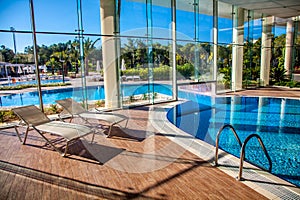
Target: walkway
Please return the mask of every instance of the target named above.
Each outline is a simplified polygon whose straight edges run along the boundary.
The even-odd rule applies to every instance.
[[[267,87],[265,88],[260,88],[249,90],[242,90],[242,91],[226,93],[226,95],[231,95],[248,96],[259,96],[278,97],[283,97],[296,98],[300,99],[300,88],[296,88],[278,87]]]

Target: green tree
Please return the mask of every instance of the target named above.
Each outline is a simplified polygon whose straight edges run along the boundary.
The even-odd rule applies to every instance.
[[[143,41],[138,39],[137,41],[136,39],[136,44],[137,46],[135,54],[135,61],[137,65],[134,67],[144,66],[144,64],[148,62],[147,50],[147,46],[146,45]]]
[[[136,63],[135,58],[137,57],[135,56],[136,50],[136,41],[133,39],[129,38],[126,44],[123,45],[125,46],[121,48],[121,58],[124,59],[125,63],[128,69],[129,68],[134,68]]]
[[[96,42],[97,42],[102,38],[99,38],[94,41],[93,41],[89,38],[88,38],[84,40],[84,54],[85,70],[85,75],[88,76],[89,74],[89,59],[91,58],[90,56],[92,52],[93,51],[95,50],[95,46]]]
[[[279,82],[285,81],[285,75],[286,71],[284,65],[284,58],[282,57],[281,56],[278,60],[278,62],[272,66],[270,75],[271,79],[278,83]]]
[[[12,50],[8,48],[4,45],[1,45],[1,47],[0,52],[2,56],[2,60],[5,62],[12,62],[15,55],[13,51],[14,50]]]

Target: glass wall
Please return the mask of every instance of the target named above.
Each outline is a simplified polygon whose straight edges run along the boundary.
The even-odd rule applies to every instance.
[[[285,63],[286,43],[286,29],[287,21],[286,19],[276,18],[278,17],[274,18],[274,22],[272,32],[272,37],[273,35],[272,42],[272,49],[271,54],[272,54],[271,58],[270,71],[270,81],[272,85],[275,84],[283,84],[283,83],[285,79],[285,75],[287,71],[285,68]]]
[[[66,0],[62,2],[58,0],[48,1],[40,1],[34,0],[35,21],[36,31],[41,32],[41,31],[46,32],[62,32],[73,33],[78,28],[77,17],[77,6],[76,1],[70,0]]]
[[[261,50],[261,41],[262,25],[261,14],[254,12],[255,11],[246,10],[245,12],[244,39],[244,43],[243,66],[243,88],[248,88],[257,87],[259,86],[260,74],[260,68],[261,64],[260,60]]]
[[[30,9],[28,1],[23,0],[19,1],[0,1],[5,12],[1,12],[0,38],[1,46],[1,75],[3,79],[3,84],[13,87],[20,85],[24,88],[31,87],[36,88],[37,82],[36,71],[39,71],[42,85],[43,103],[48,105],[54,104],[56,100],[71,97],[80,102],[88,102],[90,108],[97,106],[104,106],[105,96],[104,87],[105,83],[103,71],[105,67],[103,60],[103,33],[101,29],[101,14],[100,1],[53,1],[49,2],[33,1],[38,55],[38,67],[34,61]],[[170,30],[171,16],[171,1],[139,1],[139,2],[123,0],[113,7],[121,10],[114,13],[113,29],[118,30],[116,26],[120,25],[120,34],[112,31],[110,35],[104,35],[111,40],[120,38],[121,49],[117,60],[118,74],[121,85],[122,106],[136,104],[160,102],[172,98],[171,84],[172,76],[172,69],[170,65],[170,48],[171,34]],[[36,90],[33,95],[24,93],[23,98],[2,97],[2,106],[23,105],[30,103],[39,104],[38,98],[33,100],[33,97],[38,97]],[[52,90],[47,89],[45,84],[53,84],[56,88]],[[11,16],[11,13],[18,13],[18,15]],[[83,58],[80,54],[81,49],[83,53]],[[83,41],[82,46],[79,40]],[[159,91],[164,91],[160,95]],[[81,4],[81,8],[77,7]]]
[[[211,88],[211,84],[209,82],[213,81],[213,47],[212,43],[213,39],[213,2],[209,0],[203,1],[176,1],[177,7],[176,13],[177,21],[176,19],[177,46],[176,53],[177,75],[177,81],[180,86],[179,89],[190,90],[201,93],[206,92],[210,92]]]
[[[163,101],[172,98],[172,82],[172,69],[170,65],[170,49],[171,33],[169,28],[171,21],[171,1],[155,1],[141,1],[137,2],[125,1],[121,1],[121,15],[120,19],[121,37],[121,48],[120,71],[122,86],[123,105],[125,106],[148,103],[153,103]],[[128,18],[129,15],[139,19],[135,22],[132,21],[132,17]],[[136,9],[126,9],[134,7]]]
[[[294,25],[295,29],[294,40],[293,60],[293,65],[294,79],[298,80],[300,79],[296,76],[300,76],[297,74],[300,74],[300,27],[299,20],[300,22],[300,17],[299,17],[295,20]]]
[[[131,1],[123,0],[121,1],[120,22],[120,35],[127,36],[135,36],[146,37],[147,31],[147,25],[146,4],[146,0],[141,0],[137,2]],[[139,19],[137,20],[132,20],[134,19]]]
[[[39,76],[42,86],[42,96],[43,102],[47,107],[52,104],[55,104],[55,100],[71,97],[80,102],[83,102],[83,80],[89,80],[93,77],[86,76],[82,79],[80,52],[80,45],[77,31],[78,27],[77,2],[72,0],[64,1],[33,1],[36,36],[36,40],[38,59],[38,65],[35,64],[33,42],[29,1],[24,0],[16,1],[5,1],[0,2],[2,8],[1,15],[0,31],[1,57],[1,90],[9,90],[14,89],[21,95],[4,95],[1,99],[2,107],[17,106],[32,104],[39,105],[39,101],[37,87],[37,71],[39,71]],[[94,75],[96,71],[97,62],[101,57],[101,53],[97,52],[101,46],[99,40],[100,32],[99,1],[95,2],[98,7],[93,7],[95,4],[83,4],[82,10],[83,20],[86,24],[84,43],[85,55],[85,61],[87,71]],[[95,99],[94,95],[89,93],[88,100]],[[33,88],[28,92],[24,92],[24,88]],[[92,20],[94,25],[87,23]],[[91,34],[98,34],[99,36],[95,36]],[[93,16],[97,12],[97,17]],[[101,85],[98,81],[96,85]]]
[[[1,47],[0,62],[1,90],[7,90],[11,87],[19,85],[23,88],[30,87],[36,89],[37,79],[36,72],[39,71],[42,84],[43,102],[48,105],[56,103],[53,100],[71,97],[80,102],[89,102],[89,108],[97,106],[103,106],[105,102],[105,95],[113,90],[105,91],[104,86],[109,84],[103,70],[112,67],[116,70],[107,76],[116,76],[118,86],[114,88],[122,100],[118,107],[149,103],[154,103],[172,99],[174,95],[172,90],[176,73],[176,80],[181,89],[190,89],[197,92],[210,91],[211,85],[214,81],[213,52],[213,0],[201,0],[188,1],[176,0],[176,45],[174,45],[172,35],[172,0],[146,0],[120,0],[115,2],[100,0],[82,1],[78,0],[54,1],[41,1],[33,0],[34,8],[38,58],[38,65],[35,64],[31,24],[30,8],[28,0],[1,0],[0,5],[2,9],[0,16],[0,43]],[[261,48],[262,14],[251,11],[245,10],[244,16],[243,71],[243,86],[247,88],[258,85],[261,61]],[[218,91],[230,89],[232,72],[233,14],[232,5],[218,1],[218,68],[217,73]],[[274,38],[272,44],[271,77],[272,81],[277,81],[277,76],[284,61],[285,36],[286,21],[277,18],[273,31]],[[24,105],[32,103],[37,91],[33,94],[26,93],[20,97],[9,96],[1,98],[1,106]],[[297,54],[299,42],[295,40],[293,71],[297,71],[298,59]],[[113,9],[109,16],[103,15],[102,2]],[[106,43],[114,44],[105,52]],[[55,86],[52,91],[45,86]],[[176,46],[176,56],[172,54]],[[103,25],[104,18],[108,24]]]
[[[31,23],[30,18],[29,5],[28,1],[24,0],[15,1],[9,0],[1,0],[0,3],[1,10],[0,15],[0,29],[10,31],[12,27],[14,29],[12,30],[21,31],[31,31]],[[2,40],[4,41],[4,37]],[[19,49],[23,50],[22,48]]]
[[[232,15],[233,11],[232,10],[232,6],[229,4],[223,3],[219,1],[218,3],[218,7],[223,9],[218,9],[219,13],[218,14],[218,62],[217,85],[218,91],[222,92],[223,91],[228,90],[231,88],[231,84],[232,50],[232,32],[233,28]]]

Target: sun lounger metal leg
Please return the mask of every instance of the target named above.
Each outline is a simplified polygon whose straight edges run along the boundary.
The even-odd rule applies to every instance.
[[[109,128],[109,129],[108,133],[107,138],[110,138],[111,137],[111,133],[112,127],[114,125],[110,125]]]
[[[17,126],[14,126],[14,128],[19,139],[22,144],[22,140],[21,137],[17,128]]]
[[[67,142],[66,145],[64,153],[61,154],[61,156],[65,157],[67,155],[67,151],[69,146],[69,142]]]
[[[24,139],[23,144],[25,144],[28,134],[28,132],[30,128],[31,127],[27,126]]]
[[[57,148],[54,144],[45,137],[43,133],[40,133],[40,131],[35,128],[34,129],[38,132],[39,132],[42,137],[46,140],[47,143],[51,146],[58,152],[63,156],[64,156],[64,152],[63,154],[62,151]]]
[[[121,127],[119,123],[120,123],[119,121],[118,123],[114,123],[109,126],[109,130],[107,136],[107,138],[110,138],[111,136],[112,127],[117,124]],[[129,119],[127,119],[125,124],[124,128],[126,128],[128,123]]]
[[[126,123],[124,127],[125,128],[126,128],[129,120],[128,118],[126,121]]]
[[[95,135],[95,132],[97,131],[94,130],[92,138],[91,143],[93,143]]]

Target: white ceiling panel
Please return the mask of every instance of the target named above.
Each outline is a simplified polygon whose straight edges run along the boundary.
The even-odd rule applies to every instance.
[[[252,10],[258,13],[270,15],[277,17],[284,18],[288,18],[293,17],[300,16],[300,0],[218,0],[221,2],[227,3],[231,5],[235,5],[244,8],[248,10]],[[176,0],[177,6],[180,9],[193,12],[193,6],[194,0]],[[200,9],[201,13],[206,14],[211,14],[212,0],[199,0],[200,4]],[[170,2],[166,0],[160,0],[162,1],[157,0],[152,2],[157,5],[168,7],[170,6]],[[145,2],[145,0],[129,0],[127,1]],[[219,15],[223,9],[219,7]],[[222,12],[221,15],[222,17]]]
[[[293,17],[300,16],[300,0],[248,0],[219,0],[222,2],[228,3],[234,5],[244,8],[248,10],[253,10],[257,12],[266,14],[271,15],[276,17],[287,18]]]

